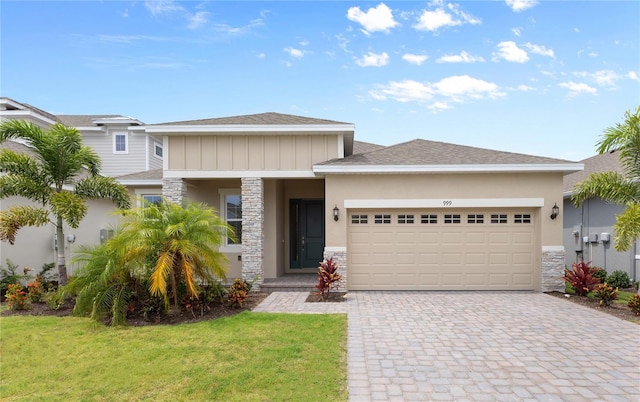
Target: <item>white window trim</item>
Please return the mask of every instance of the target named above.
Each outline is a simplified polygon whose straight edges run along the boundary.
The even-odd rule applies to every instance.
[[[113,135],[113,153],[116,154],[127,154],[129,153],[128,138],[129,137],[127,132],[114,132]],[[123,151],[117,151],[116,148],[116,138],[119,136],[124,136],[125,140],[125,150]]]
[[[162,149],[162,152],[164,156],[164,149],[163,144],[157,141],[153,141],[153,156],[158,159],[161,160],[163,160],[163,156],[159,156],[157,155],[156,150],[158,148]]]
[[[241,196],[241,188],[223,188],[219,189],[220,201],[220,209],[219,207],[220,216],[226,224],[227,218],[226,197],[230,195],[236,195]],[[242,249],[241,239],[237,240],[241,243],[230,245],[227,244],[227,238],[226,235],[223,239],[223,244],[218,251],[228,253],[241,253]]]

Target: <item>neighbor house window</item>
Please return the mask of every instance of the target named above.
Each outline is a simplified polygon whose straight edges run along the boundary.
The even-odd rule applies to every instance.
[[[241,244],[242,236],[242,201],[240,191],[239,189],[226,189],[220,190],[221,198],[221,206],[220,208],[221,216],[228,225],[232,227],[235,233],[235,240],[230,237],[226,237],[224,244],[227,246],[238,246]]]
[[[114,133],[114,145],[113,150],[114,154],[124,154],[128,153],[128,134],[126,133]]]
[[[163,147],[160,143],[156,142],[154,142],[154,156],[160,159],[164,158],[163,157]]]

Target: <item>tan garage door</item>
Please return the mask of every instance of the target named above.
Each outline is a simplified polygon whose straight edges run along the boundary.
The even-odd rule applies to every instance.
[[[535,289],[535,254],[536,234],[533,211],[529,210],[446,210],[349,210],[348,277],[349,289],[354,290],[530,290]]]

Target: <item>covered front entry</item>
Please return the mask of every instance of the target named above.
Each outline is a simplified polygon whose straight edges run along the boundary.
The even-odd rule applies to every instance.
[[[325,244],[324,201],[316,199],[290,199],[290,269],[317,268],[319,263],[322,261]]]
[[[351,290],[506,290],[534,290],[538,286],[536,280],[540,273],[536,271],[537,228],[534,211],[529,209],[504,209],[490,210],[480,208],[476,209],[416,210],[350,210],[348,228],[348,283]]]

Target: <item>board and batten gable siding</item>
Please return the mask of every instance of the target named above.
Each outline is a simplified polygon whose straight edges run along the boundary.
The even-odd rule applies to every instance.
[[[83,141],[84,145],[90,146],[97,152],[101,159],[102,163],[101,174],[107,176],[118,176],[147,170],[146,163],[146,157],[147,147],[146,134],[139,134],[128,131],[126,128],[109,128],[106,133],[82,133]],[[128,133],[128,152],[125,154],[114,154],[114,148],[113,137],[115,133],[124,133]]]
[[[165,157],[169,158],[168,162],[169,170],[228,170],[311,171],[313,164],[340,157],[339,141],[342,139],[337,135],[239,135],[235,135],[172,136],[168,138],[169,149],[165,151]]]

